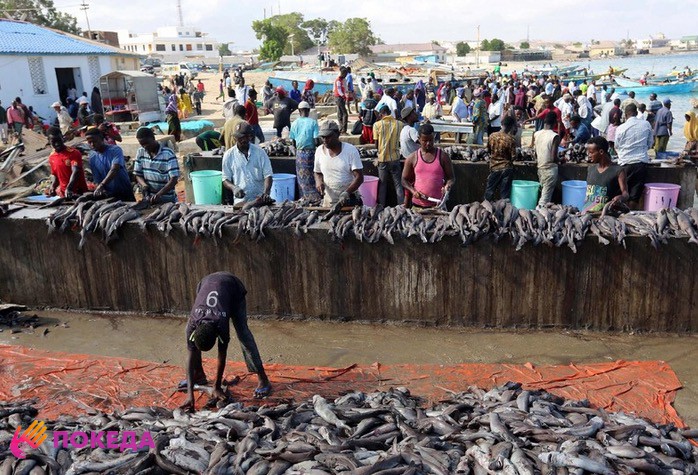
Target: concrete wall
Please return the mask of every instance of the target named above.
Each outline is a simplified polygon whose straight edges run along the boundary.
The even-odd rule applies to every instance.
[[[258,243],[245,239],[233,245],[234,228],[227,229],[222,242],[185,236],[177,229],[168,238],[156,231],[143,234],[135,224],[126,225],[119,240],[108,246],[93,235],[82,252],[77,250],[79,236],[73,231],[48,235],[42,212],[35,212],[33,218],[0,218],[0,233],[5,244],[0,249],[0,296],[1,300],[31,305],[144,312],[189,311],[198,279],[211,272],[225,269],[239,275],[248,288],[248,308],[251,314],[286,315],[345,320],[399,321],[484,327],[563,327],[604,330],[694,332],[698,330],[698,285],[694,278],[698,257],[698,247],[674,238],[656,252],[645,238],[627,238],[627,248],[600,245],[590,237],[574,255],[568,248],[528,247],[517,253],[507,238],[497,243],[483,241],[465,248],[453,237],[432,245],[396,237],[396,244],[363,244],[350,238],[341,245],[331,242],[323,225],[311,229],[308,234],[296,239],[289,230],[267,230],[267,238]]]

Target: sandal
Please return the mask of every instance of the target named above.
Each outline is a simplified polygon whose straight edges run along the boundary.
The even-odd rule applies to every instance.
[[[185,380],[180,381],[177,388],[179,390],[187,390],[188,386],[188,382],[187,379],[183,379]],[[194,386],[207,386],[209,385],[208,381],[205,378],[204,380],[196,381],[194,382]]]
[[[254,391],[253,397],[256,399],[260,399],[268,397],[271,393],[272,392],[272,388],[271,384],[267,384],[266,386],[256,388]]]

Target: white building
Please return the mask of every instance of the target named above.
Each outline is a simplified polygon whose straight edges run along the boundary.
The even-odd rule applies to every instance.
[[[203,32],[199,28],[190,26],[159,27],[154,33],[140,34],[133,34],[128,31],[118,31],[119,46],[127,51],[142,55],[155,56],[162,58],[164,62],[175,62],[198,58],[218,58],[220,43]]]
[[[139,60],[137,56],[117,48],[86,39],[78,36],[25,22],[9,20],[0,20],[0,97],[4,107],[8,107],[15,98],[19,96],[24,104],[33,106],[35,111],[42,117],[51,118],[56,115],[50,105],[57,100],[64,101],[68,87],[74,87],[80,95],[83,91],[91,94],[93,87],[99,87],[100,77],[114,70],[138,69]]]

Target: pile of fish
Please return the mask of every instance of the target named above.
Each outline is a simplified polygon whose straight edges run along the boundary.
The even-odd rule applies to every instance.
[[[202,237],[212,237],[223,238],[223,229],[227,226],[237,226],[234,243],[238,241],[246,233],[251,240],[260,240],[265,237],[264,230],[285,227],[292,228],[297,237],[307,232],[307,228],[318,220],[318,212],[307,210],[297,203],[287,201],[276,207],[264,206],[226,212],[221,210],[207,209],[203,208],[191,209],[184,203],[178,204],[171,203],[163,205],[142,220],[140,225],[143,230],[154,228],[168,236],[175,226],[179,227],[184,233]]]
[[[678,429],[673,425],[657,425],[635,416],[592,408],[588,401],[568,401],[545,392],[524,390],[519,383],[509,383],[488,391],[472,387],[466,392],[454,393],[445,400],[427,408],[404,387],[370,394],[351,392],[330,402],[318,395],[303,402],[249,408],[237,403],[192,414],[155,407],[134,408],[110,415],[61,416],[57,421],[46,421],[49,439],[37,449],[28,450],[26,459],[17,461],[7,448],[17,426],[27,427],[38,412],[30,404],[0,403],[0,474],[166,473],[181,474],[316,474],[388,475],[393,474],[496,474],[523,475],[562,473],[612,475],[638,473],[665,474],[698,474],[698,449],[690,443],[698,437],[698,430]],[[139,437],[147,430],[154,441],[150,447],[138,447],[121,452],[113,449],[65,448],[51,444],[53,431],[103,432],[113,430],[133,432]]]
[[[284,138],[267,142],[260,145],[270,157],[292,157],[296,156],[296,150],[293,144],[290,140]]]
[[[565,150],[560,151],[558,154],[558,158],[563,159],[567,162],[579,163],[588,161],[588,157],[586,151],[585,144],[575,144]]]
[[[373,148],[359,147],[358,149],[361,158],[377,158],[378,156],[378,152],[377,148]]]
[[[464,160],[474,162],[489,161],[489,151],[485,148],[457,145],[444,147],[443,150],[450,155],[451,160]],[[516,155],[513,161],[536,161],[535,151],[534,149],[527,147],[518,147],[516,150]]]
[[[118,230],[124,223],[140,218],[139,210],[146,206],[146,202],[126,204],[120,201],[102,200],[95,201],[93,195],[85,194],[76,200],[75,204],[54,213],[46,220],[50,234],[58,229],[61,233],[75,225],[82,227],[80,233],[81,239],[77,248],[82,249],[86,242],[88,233],[102,232],[106,243],[116,239]]]
[[[532,210],[518,209],[507,200],[486,201],[455,206],[450,213],[423,214],[401,206],[382,209],[355,207],[351,214],[337,214],[329,213],[322,219],[328,219],[330,224],[329,233],[334,240],[341,241],[352,235],[361,242],[376,243],[382,238],[393,245],[395,235],[405,238],[416,236],[424,243],[438,242],[445,236],[458,236],[464,246],[490,236],[496,241],[505,236],[510,236],[518,251],[527,243],[535,245],[544,244],[558,247],[566,245],[575,252],[579,243],[591,232],[604,244],[623,244],[627,235],[647,236],[656,248],[660,242],[665,244],[668,237],[688,237],[690,243],[698,244],[698,210],[692,208],[685,211],[674,209],[663,210],[656,213],[628,213],[618,218],[606,215],[595,217],[589,214],[581,214],[575,207],[551,204]]]

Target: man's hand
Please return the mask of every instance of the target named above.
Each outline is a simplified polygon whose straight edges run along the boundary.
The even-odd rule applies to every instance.
[[[273,200],[272,199],[269,194],[265,193],[262,193],[259,198],[260,201],[264,203],[269,203]]]
[[[243,189],[240,187],[236,185],[233,185],[233,193],[235,198],[243,198],[245,197],[245,193]]]
[[[101,184],[97,186],[94,191],[94,196],[97,197],[102,197],[106,196],[106,192]]]
[[[188,398],[179,408],[187,412],[195,412],[195,403],[193,399],[194,398]]]
[[[50,196],[54,196],[56,195],[56,191],[54,188],[48,187],[44,192],[45,196],[50,197]]]
[[[66,189],[65,197],[68,199],[72,199],[77,197],[78,195],[74,193],[69,189]]]
[[[423,193],[417,190],[415,190],[414,194],[413,192],[414,197],[421,199],[426,201],[428,197]]]
[[[343,192],[339,195],[338,202],[344,204],[349,203],[349,202],[351,198],[349,193],[345,191],[346,192]]]
[[[324,182],[320,184],[316,184],[316,188],[318,192],[321,196],[324,196],[325,188]]]

